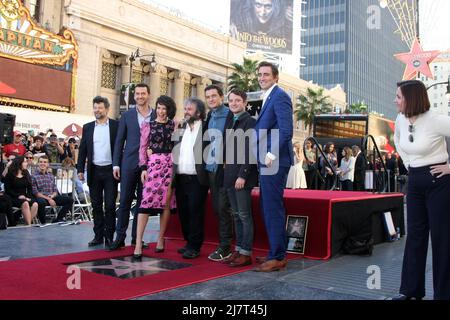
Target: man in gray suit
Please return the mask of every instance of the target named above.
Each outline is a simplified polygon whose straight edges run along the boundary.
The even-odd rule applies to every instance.
[[[149,107],[150,90],[147,84],[137,84],[135,90],[135,95],[136,107],[129,110],[123,114],[120,120],[117,136],[115,143],[113,159],[113,172],[115,179],[120,180],[120,205],[117,214],[116,237],[109,250],[116,250],[125,246],[126,231],[128,227],[130,211],[134,195],[137,188],[137,206],[140,206],[142,194],[142,184],[140,180],[141,172],[139,168],[140,131],[143,124],[156,118],[156,114],[153,109]],[[132,237],[131,245],[135,244],[136,238],[136,227],[137,217],[133,220]]]

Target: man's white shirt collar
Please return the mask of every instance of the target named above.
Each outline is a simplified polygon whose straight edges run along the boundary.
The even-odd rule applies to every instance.
[[[263,99],[264,103],[271,93],[273,91],[274,87],[278,85],[276,82],[273,86],[266,91],[265,91],[263,95]]]

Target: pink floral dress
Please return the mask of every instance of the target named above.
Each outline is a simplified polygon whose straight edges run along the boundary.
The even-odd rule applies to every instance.
[[[139,211],[141,213],[156,215],[161,213],[167,204],[167,195],[172,183],[173,173],[173,168],[172,151],[174,144],[171,138],[175,127],[173,120],[169,120],[165,123],[161,123],[154,121],[144,124],[141,129],[141,138],[139,156],[139,164],[142,170],[147,170],[148,174],[147,180],[143,186],[143,192],[141,204]],[[170,202],[170,209],[175,209],[175,196],[173,196]],[[148,156],[148,149],[152,149],[152,155]]]

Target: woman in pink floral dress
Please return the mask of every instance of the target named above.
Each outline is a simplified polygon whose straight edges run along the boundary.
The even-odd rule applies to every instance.
[[[175,128],[175,124],[173,120],[176,112],[176,105],[172,98],[165,96],[160,96],[156,102],[156,112],[157,116],[155,120],[144,124],[141,129],[141,139],[139,157],[139,162],[142,172],[143,194],[138,217],[136,246],[134,253],[134,259],[141,259],[142,255],[142,245],[143,235],[150,215],[160,215],[160,230],[156,247],[155,252],[159,253],[164,251],[164,235],[170,216],[171,210],[175,209],[175,197],[172,197],[172,180],[173,170],[172,151],[174,144],[171,138]]]

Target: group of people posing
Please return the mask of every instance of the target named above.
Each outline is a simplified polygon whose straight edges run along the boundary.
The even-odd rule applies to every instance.
[[[204,238],[204,221],[206,200],[209,190],[213,209],[218,219],[219,244],[216,250],[208,255],[209,260],[227,263],[234,268],[252,264],[253,224],[251,191],[259,184],[261,207],[271,248],[267,256],[258,258],[255,271],[268,272],[285,268],[287,263],[286,256],[285,210],[283,202],[283,193],[290,167],[294,164],[292,144],[293,119],[291,98],[278,86],[278,68],[271,63],[261,62],[258,68],[258,81],[264,93],[263,107],[258,119],[254,119],[246,110],[247,102],[246,93],[238,90],[231,91],[228,96],[229,107],[225,106],[223,89],[215,84],[205,88],[206,107],[204,102],[196,98],[189,98],[184,103],[184,119],[178,123],[174,120],[177,108],[174,101],[169,96],[159,96],[154,109],[149,106],[150,90],[146,84],[138,84],[135,88],[136,107],[123,113],[119,122],[108,118],[109,104],[107,98],[97,97],[93,99],[93,109],[96,120],[84,126],[79,151],[77,168],[80,180],[87,180],[89,187],[94,217],[94,238],[88,245],[94,246],[106,243],[109,251],[124,247],[131,206],[136,193],[139,215],[133,219],[132,242],[134,246],[134,259],[141,260],[143,250],[148,247],[142,239],[150,215],[160,215],[160,231],[154,251],[159,254],[165,250],[164,235],[172,213],[177,210],[185,243],[178,251],[186,260],[199,257]],[[120,203],[116,219],[115,202],[120,181]],[[232,248],[233,230],[236,238],[234,249]]]

